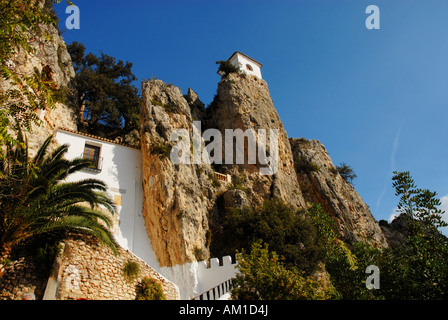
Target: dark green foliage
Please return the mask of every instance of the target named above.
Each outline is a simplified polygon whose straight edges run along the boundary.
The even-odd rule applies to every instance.
[[[229,187],[228,189],[230,190],[235,189],[241,190],[245,192],[247,192],[247,188],[244,187],[245,180],[243,175],[236,175],[232,177],[232,183]]]
[[[232,291],[232,299],[237,300],[317,300],[330,299],[334,298],[336,293],[331,285],[321,279],[317,279],[312,276],[307,276],[295,268],[288,268],[283,258],[274,251],[270,251],[268,245],[263,245],[260,240],[252,244],[249,252],[243,251],[238,256],[238,268],[240,272],[237,274]]]
[[[294,164],[296,172],[308,173],[313,172],[317,172],[320,170],[319,166],[314,163],[310,160],[306,159],[306,157],[302,155],[299,154],[294,160]]]
[[[431,192],[430,190],[417,188],[416,185],[409,172],[398,172],[394,171],[393,182],[393,186],[395,189],[395,195],[399,196],[398,211],[410,218],[422,222],[422,225],[429,227],[431,226],[435,228],[444,227],[448,225],[442,218],[443,211],[437,208],[442,204],[440,200],[436,198],[437,194],[436,192]]]
[[[341,163],[338,167],[337,165],[336,168],[337,171],[341,176],[344,180],[352,184],[353,180],[358,176],[354,173],[354,171],[350,166],[345,163]]]
[[[212,186],[216,188],[219,188],[221,185],[221,181],[217,178],[213,172],[212,172],[208,174],[209,178],[212,182]]]
[[[448,294],[448,247],[448,239],[438,231],[438,228],[446,226],[446,222],[442,220],[443,211],[437,208],[442,203],[436,197],[437,193],[424,189],[418,189],[409,172],[394,172],[393,183],[396,193],[399,198],[398,211],[407,217],[407,237],[406,245],[394,250],[386,250],[383,266],[386,279],[384,283],[384,294],[387,299],[448,299]]]
[[[166,300],[165,296],[164,294],[160,283],[154,279],[150,278],[144,278],[138,286],[137,289],[137,293],[136,300]]]
[[[138,263],[136,261],[128,260],[124,265],[122,270],[123,272],[123,274],[128,281],[131,281],[137,278],[140,272],[140,267]]]
[[[242,248],[249,250],[252,243],[260,240],[269,245],[269,248],[285,258],[284,262],[287,267],[294,267],[307,273],[314,271],[318,263],[323,257],[323,248],[319,244],[316,238],[316,230],[305,217],[304,215],[300,215],[291,207],[278,199],[274,199],[265,201],[261,208],[254,210],[248,207],[241,209],[236,209],[228,210],[224,219],[222,233],[226,238],[226,247],[231,250],[239,250]]]
[[[160,159],[170,158],[170,153],[172,149],[172,148],[169,144],[160,142],[160,143],[155,144],[152,148],[152,152],[153,152],[158,155],[159,155]]]
[[[224,74],[222,75],[226,75],[230,73],[236,73],[239,71],[237,67],[236,67],[228,60],[219,60],[221,61],[216,61],[216,65],[217,63],[219,66],[218,72],[223,72]]]
[[[134,130],[138,130],[139,126],[139,117],[141,101],[137,88],[132,84],[136,79],[135,75],[131,72],[132,63],[119,60],[118,63],[114,57],[102,53],[99,57],[91,53],[85,54],[85,48],[82,44],[75,41],[67,47],[72,59],[76,73],[75,81],[74,82],[77,92],[77,103],[81,117],[79,124],[79,130],[99,136],[106,136],[110,138],[122,137]]]
[[[26,141],[19,130],[18,144],[14,146],[7,144],[4,149],[4,153],[0,165],[0,255],[8,255],[14,247],[36,237],[63,237],[67,231],[82,233],[92,235],[107,245],[115,252],[118,246],[109,229],[111,222],[109,215],[100,211],[100,205],[112,215],[115,211],[113,203],[104,193],[107,189],[106,185],[101,181],[94,179],[87,179],[74,182],[65,182],[66,178],[71,174],[89,166],[91,162],[86,159],[65,160],[64,156],[68,149],[67,145],[58,146],[52,153],[48,152],[49,146],[52,140],[52,136],[48,137],[32,159],[28,158],[28,150]]]
[[[344,299],[382,299],[423,300],[448,299],[448,239],[437,230],[447,224],[440,218],[444,212],[437,208],[440,204],[435,192],[417,188],[414,181],[408,172],[394,172],[393,185],[399,200],[398,210],[405,222],[406,243],[398,248],[387,248],[382,251],[362,244],[356,244],[350,249],[355,258],[355,265],[350,265],[340,256],[336,255],[326,260],[326,269],[331,275],[333,284]],[[377,265],[380,271],[380,290],[366,290],[365,285],[366,278],[365,269],[369,265]]]

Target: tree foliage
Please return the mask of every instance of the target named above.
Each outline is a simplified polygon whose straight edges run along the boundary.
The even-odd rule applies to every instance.
[[[239,250],[243,248],[249,251],[252,244],[260,240],[269,245],[270,249],[276,252],[285,258],[284,262],[287,267],[294,267],[309,274],[313,272],[323,257],[323,248],[318,242],[316,238],[316,231],[303,214],[299,214],[296,210],[279,199],[273,199],[271,200],[266,200],[260,208],[255,209],[248,207],[241,209],[233,209],[227,211],[223,224],[223,234],[226,235],[226,244],[227,250]]]
[[[350,166],[345,163],[341,163],[338,167],[337,165],[336,168],[337,171],[341,176],[344,180],[352,184],[354,179],[357,177],[357,176],[354,171]]]
[[[139,284],[137,288],[137,293],[136,300],[166,300],[166,298],[163,292],[161,284],[156,280],[151,278],[145,277]]]
[[[229,60],[219,60],[221,61],[216,61],[216,64],[219,64],[218,73],[222,74],[222,76],[228,75],[230,73],[238,73],[239,71],[239,69],[232,64]]]
[[[74,83],[77,91],[77,104],[80,117],[79,126],[79,130],[100,136],[106,135],[111,138],[123,137],[130,132],[139,128],[139,117],[141,101],[137,88],[133,84],[136,78],[132,71],[132,63],[118,60],[104,53],[97,56],[92,53],[86,54],[84,45],[76,41],[68,46],[68,51],[72,59],[76,74]]]
[[[436,197],[438,193],[423,189],[417,188],[416,184],[409,172],[394,172],[393,183],[395,194],[399,197],[398,210],[407,220],[407,237],[405,245],[393,250],[386,250],[383,259],[384,279],[383,293],[386,298],[393,299],[448,299],[448,293],[448,249],[448,239],[437,229],[448,225],[442,219],[443,211],[437,207],[442,203]]]
[[[448,244],[447,238],[437,230],[447,224],[442,219],[443,211],[438,208],[440,200],[436,198],[437,193],[417,187],[409,172],[394,172],[393,181],[395,193],[399,198],[398,211],[406,222],[406,242],[399,247],[380,250],[364,244],[356,244],[349,250],[355,258],[353,267],[340,255],[335,255],[326,261],[326,269],[330,273],[334,286],[343,299],[385,299],[394,300],[398,299],[409,300],[413,299],[422,300],[448,299]],[[380,271],[380,290],[367,290],[365,286],[366,274],[365,269],[369,265],[376,265]]]
[[[243,251],[238,257],[238,267],[240,272],[234,281],[234,289],[232,289],[232,298],[238,300],[318,300],[329,299],[333,297],[335,293],[332,287],[327,284],[323,281],[310,276],[306,276],[301,272],[294,268],[290,269],[286,267],[282,258],[274,251],[270,251],[267,244],[263,245],[261,241],[257,241],[252,244],[249,252]]]

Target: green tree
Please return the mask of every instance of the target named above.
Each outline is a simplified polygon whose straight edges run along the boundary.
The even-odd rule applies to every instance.
[[[65,182],[69,175],[91,165],[88,159],[65,160],[64,156],[68,149],[67,145],[58,146],[53,152],[49,152],[49,147],[53,136],[48,137],[38,151],[34,158],[29,159],[26,138],[19,132],[18,139],[19,143],[14,146],[8,143],[5,149],[3,158],[0,162],[0,171],[2,175],[0,181],[0,266],[10,254],[12,249],[30,239],[41,236],[62,236],[68,231],[92,235],[108,246],[116,253],[118,246],[109,229],[111,222],[109,215],[115,212],[114,204],[105,194],[107,187],[103,182],[95,179],[87,179],[74,182]]]
[[[448,224],[442,218],[444,211],[438,208],[441,204],[440,199],[436,198],[438,192],[431,192],[430,190],[417,188],[415,183],[409,172],[401,172],[393,171],[394,175],[392,178],[396,196],[399,196],[398,211],[400,213],[415,221],[421,222],[415,225],[423,226],[434,229],[447,226]]]
[[[354,171],[350,166],[345,163],[342,163],[338,166],[336,166],[336,169],[344,180],[345,180],[351,184],[353,183],[353,181],[357,176],[354,172]]]
[[[293,266],[309,274],[313,272],[323,257],[323,247],[317,242],[315,230],[304,214],[299,214],[296,209],[279,199],[266,200],[260,208],[254,209],[247,207],[240,209],[227,210],[223,225],[223,234],[226,235],[226,249],[238,250],[243,248],[249,250],[252,244],[258,240],[261,240],[268,245],[274,251],[285,258],[285,263],[288,267]]]
[[[85,54],[85,48],[83,44],[75,41],[68,46],[68,51],[72,59],[76,74],[74,82],[77,93],[77,102],[80,117],[79,130],[101,136],[105,135],[112,138],[123,137],[130,132],[139,128],[139,119],[141,100],[137,89],[132,83],[137,79],[131,70],[133,64],[129,62],[124,63],[121,59],[117,62],[115,58],[102,53],[98,57],[92,53]]]
[[[366,277],[365,270],[368,265],[375,264],[380,251],[367,245],[361,243],[353,244],[350,249],[336,231],[334,222],[327,212],[322,208],[320,204],[313,204],[308,208],[307,213],[311,223],[316,228],[318,241],[325,249],[325,254],[324,261],[326,270],[329,274],[333,285],[338,294],[338,298],[345,299],[371,299],[376,298],[371,291],[367,290],[365,284]]]
[[[439,232],[438,228],[446,226],[446,222],[442,220],[443,211],[437,207],[442,203],[436,197],[438,193],[423,189],[417,188],[416,184],[409,172],[394,172],[393,183],[395,194],[399,197],[398,210],[407,220],[407,235],[406,242],[402,247],[385,251],[382,266],[380,267],[382,280],[382,291],[386,298],[391,299],[448,299],[448,293],[448,248],[448,242],[446,237]]]
[[[240,272],[237,274],[231,294],[233,299],[240,300],[307,300],[328,299],[334,297],[334,291],[332,287],[321,280],[317,280],[310,276],[305,276],[294,268],[291,270],[285,267],[283,260],[275,251],[270,251],[267,244],[262,245],[262,241],[258,241],[252,244],[249,254],[243,250],[238,256],[238,268]]]

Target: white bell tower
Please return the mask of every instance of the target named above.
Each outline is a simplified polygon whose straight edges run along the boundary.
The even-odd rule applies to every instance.
[[[236,51],[228,60],[236,67],[241,71],[251,75],[253,75],[261,79],[262,79],[261,70],[262,64],[246,55],[238,51]]]

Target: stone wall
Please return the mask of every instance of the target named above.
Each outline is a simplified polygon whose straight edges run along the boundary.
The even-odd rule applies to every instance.
[[[4,275],[0,279],[0,300],[16,300],[31,299],[41,299],[44,292],[48,277],[48,271],[42,270],[37,267],[35,262],[31,256],[22,250],[18,250],[13,252],[11,257],[9,257]]]
[[[164,294],[167,300],[175,300],[179,299],[179,291],[176,285],[166,279],[140,259],[127,250],[120,249],[118,255],[114,255],[110,249],[104,246],[99,245],[95,240],[83,239],[73,239],[64,241],[65,246],[62,255],[59,259],[59,263],[56,274],[58,286],[56,297],[49,297],[46,294],[46,299],[54,298],[64,300],[77,299],[100,300],[135,300],[137,291],[136,290],[138,285],[143,278],[148,277],[155,279],[161,283]],[[133,261],[139,264],[139,272],[137,277],[133,280],[129,280],[123,273],[123,268],[128,261]]]
[[[39,269],[31,256],[22,250],[16,252],[11,256],[7,265],[5,274],[0,279],[0,300],[23,300],[27,299],[62,300],[80,299],[97,300],[135,300],[138,285],[143,278],[148,277],[155,279],[161,283],[162,289],[167,300],[180,300],[179,288],[162,276],[143,261],[127,250],[120,249],[118,255],[114,255],[110,249],[99,244],[96,240],[89,238],[73,237],[69,240],[64,240],[61,246],[61,252],[57,258],[49,275],[48,271]],[[129,260],[138,263],[140,272],[131,282],[124,276],[123,267]]]

